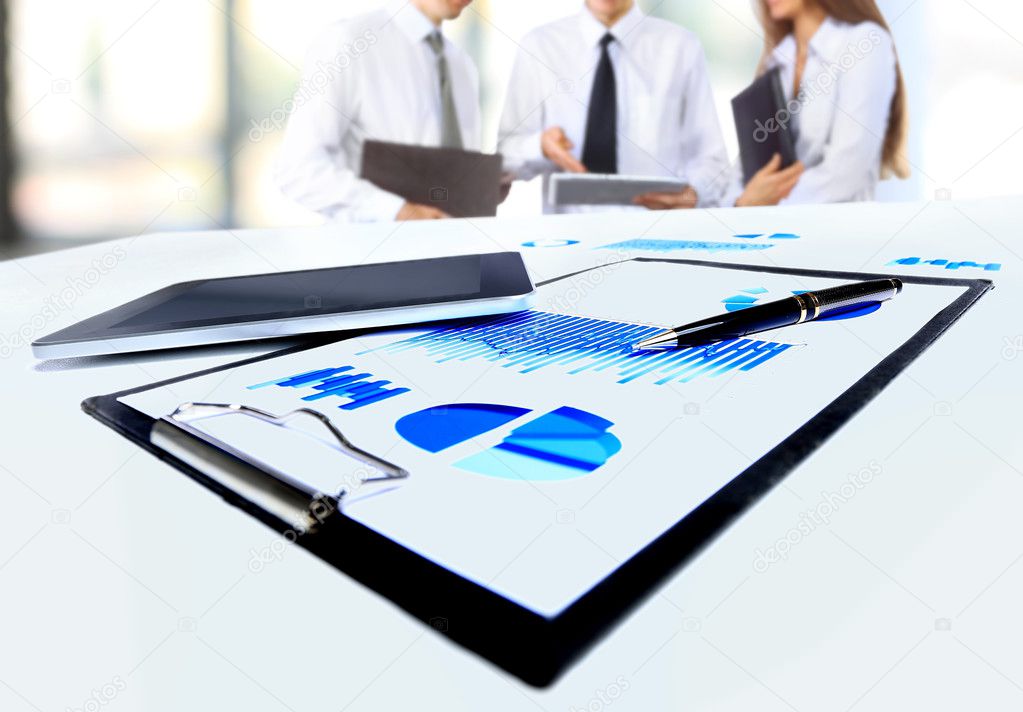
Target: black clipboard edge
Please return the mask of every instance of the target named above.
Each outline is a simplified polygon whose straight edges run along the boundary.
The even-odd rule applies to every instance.
[[[897,276],[906,284],[965,287],[967,291],[935,315],[917,332],[788,437],[722,487],[688,515],[671,527],[565,610],[557,619],[561,641],[580,652],[597,641],[592,639],[593,617],[599,615],[610,621],[620,622],[628,611],[656,592],[657,586],[710,544],[739,516],[766,494],[864,407],[970,309],[994,284],[989,280],[949,278],[776,267],[692,260],[638,257],[630,261],[679,264],[819,278],[863,280]],[[583,270],[567,277],[571,277],[591,270]],[[676,563],[668,565],[669,559],[676,559]]]
[[[322,526],[316,535],[296,538],[296,543],[430,626],[531,685],[545,688],[623,619],[624,614],[655,593],[655,588],[713,541],[738,516],[755,503],[881,391],[993,287],[992,281],[898,275],[905,283],[966,287],[967,291],[933,317],[921,329],[801,427],[555,617],[545,618],[510,600],[441,567],[342,514]],[[108,395],[92,397],[81,403],[85,412],[283,535],[289,528],[285,522],[265,512],[192,467],[157,448],[148,441],[153,419],[117,401],[120,397],[352,338],[367,332],[360,331],[306,345],[301,345]],[[760,266],[705,261],[638,257],[623,261],[682,264],[743,271],[855,280],[881,278],[894,275]],[[600,265],[542,282],[538,287],[612,265]]]
[[[565,666],[554,642],[554,622],[425,558],[343,514],[343,510],[322,523],[315,534],[295,537],[293,542],[444,635],[538,688],[549,684]],[[334,338],[292,347],[111,394],[88,398],[81,404],[83,411],[141,448],[220,496],[226,503],[249,514],[282,536],[291,531],[291,526],[185,462],[154,446],[149,440],[154,419],[118,401],[120,397],[350,339],[369,332],[362,330]]]

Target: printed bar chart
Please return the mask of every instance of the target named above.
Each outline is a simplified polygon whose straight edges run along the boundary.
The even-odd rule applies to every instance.
[[[657,252],[670,252],[686,250],[692,250],[713,252],[726,251],[757,251],[769,249],[774,245],[767,244],[730,243],[724,242],[682,240],[654,239],[631,239],[624,241],[605,245],[597,249],[628,250],[633,250]]]
[[[750,371],[790,349],[792,345],[745,338],[706,346],[665,351],[633,351],[632,345],[663,330],[659,327],[534,311],[529,311],[498,317],[482,322],[464,323],[431,331],[364,352],[358,355],[379,351],[390,353],[422,349],[437,363],[485,359],[526,374],[545,368],[556,368],[570,375],[591,371],[613,373],[621,385],[646,377],[658,385],[674,382],[688,382],[699,377],[720,375],[734,371]]]
[[[919,257],[907,257],[894,260],[888,263],[888,266],[896,265],[907,266],[925,265],[929,266],[942,267],[948,270],[957,270],[963,268],[972,268],[981,269],[985,271],[1001,271],[1001,263],[979,263],[972,261],[951,261],[947,259],[934,259],[924,260]]]
[[[347,398],[348,402],[337,407],[343,410],[355,410],[407,392],[409,388],[384,388],[391,383],[386,380],[369,381],[374,377],[369,373],[346,373],[355,369],[348,365],[334,368],[322,369],[308,372],[249,386],[246,388],[253,390],[271,386],[291,388],[310,388],[317,392],[302,397],[302,401],[314,401],[330,397]]]

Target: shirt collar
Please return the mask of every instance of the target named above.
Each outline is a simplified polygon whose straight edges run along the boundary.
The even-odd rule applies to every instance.
[[[610,32],[620,44],[642,21],[645,17],[638,5],[638,2],[634,2],[633,7],[610,28],[605,27],[600,21],[595,18],[585,5],[580,14],[580,24],[585,43],[589,46],[597,46],[601,38],[606,34]]]
[[[828,15],[822,23],[809,42],[809,51],[827,62],[837,61],[837,55],[842,39],[838,22]],[[793,34],[789,33],[774,49],[771,54],[774,64],[789,64],[794,62],[797,54],[796,42]]]
[[[843,37],[839,23],[828,15],[809,42],[810,49],[829,62],[833,62],[839,59]]]
[[[440,30],[413,4],[405,0],[395,0],[388,4],[388,10],[394,23],[412,43],[417,43],[423,40],[430,34]]]

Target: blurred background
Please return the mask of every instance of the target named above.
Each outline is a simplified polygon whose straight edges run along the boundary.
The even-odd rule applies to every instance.
[[[244,228],[316,224],[320,219],[282,197],[271,181],[271,169],[284,130],[283,109],[296,86],[304,52],[313,34],[326,23],[380,5],[370,0],[139,0],[0,0],[0,100],[0,259],[114,237],[169,230]],[[910,98],[912,179],[881,184],[879,200],[960,199],[1022,192],[1023,138],[1023,3],[1000,0],[881,0],[900,53]],[[720,119],[732,158],[738,155],[728,100],[751,81],[762,43],[751,0],[639,0],[645,12],[675,21],[698,33],[706,51]],[[519,38],[534,26],[577,11],[583,0],[478,0],[446,31],[474,57],[481,74],[485,150],[494,150],[504,88]],[[517,186],[501,213],[508,216],[540,213],[540,191],[536,182]]]

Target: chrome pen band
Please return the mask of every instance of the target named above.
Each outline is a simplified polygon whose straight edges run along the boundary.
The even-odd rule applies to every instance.
[[[812,303],[813,312],[809,317],[810,320],[816,319],[821,314],[821,305],[816,294],[813,292],[805,293],[805,297]]]
[[[806,321],[807,315],[807,309],[806,300],[800,295],[795,295],[794,298],[799,307],[800,311],[798,320],[794,323],[800,324]]]
[[[815,295],[811,292],[795,295],[793,295],[798,304],[800,309],[799,319],[794,323],[799,324],[809,320],[816,319],[820,312],[821,307]]]

